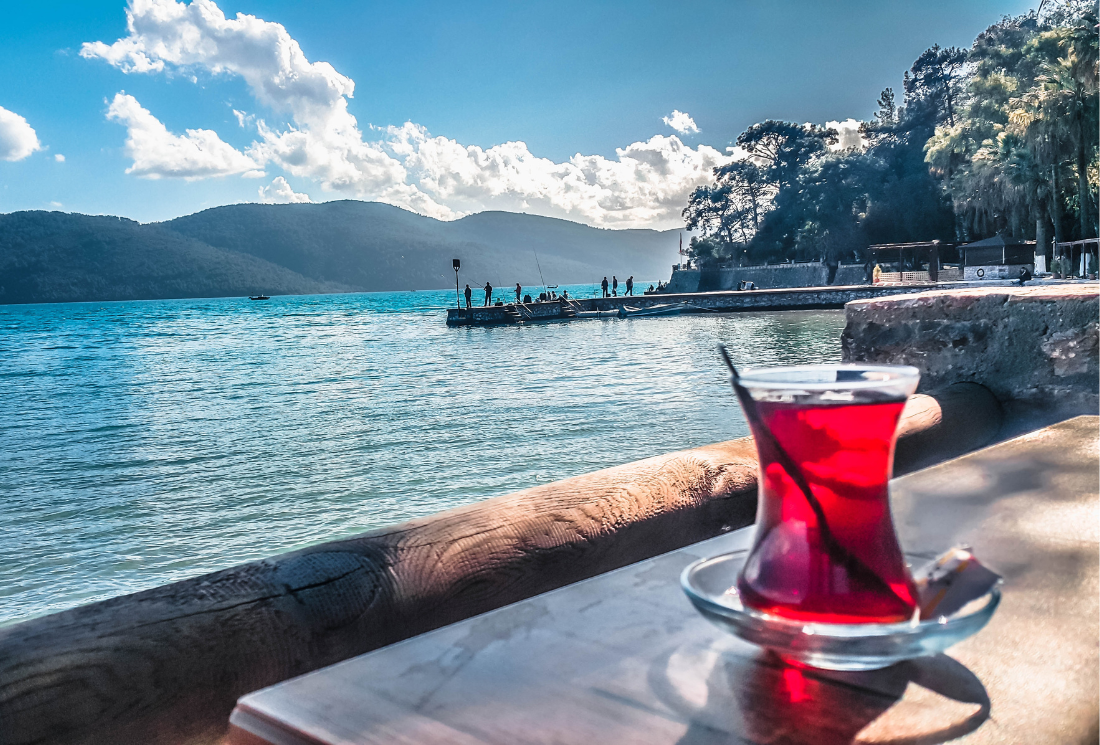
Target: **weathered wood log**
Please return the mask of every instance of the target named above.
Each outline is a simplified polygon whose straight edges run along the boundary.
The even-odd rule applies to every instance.
[[[40,743],[140,743],[144,745],[217,742],[224,734],[234,701],[244,693],[498,607],[750,524],[754,518],[757,462],[752,441],[747,438],[651,458],[495,498],[411,522],[66,611],[0,629],[0,745]],[[1002,416],[996,401],[980,385],[914,399],[906,409],[897,453],[901,469],[957,455],[992,441]],[[979,421],[983,426],[947,427]]]
[[[911,397],[906,406],[899,428],[899,436],[895,454],[894,474],[900,475],[924,468],[975,448],[975,443],[989,444],[997,437],[1004,423],[1004,413],[1001,405],[987,387],[974,383],[955,383],[932,395],[918,395]]]

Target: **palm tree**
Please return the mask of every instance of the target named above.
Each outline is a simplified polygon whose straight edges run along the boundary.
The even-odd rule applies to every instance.
[[[1090,237],[1094,223],[1090,218],[1092,198],[1088,182],[1088,167],[1097,148],[1096,132],[1100,122],[1100,107],[1097,102],[1096,58],[1088,43],[1071,46],[1066,56],[1045,64],[1037,86],[1016,100],[1010,119],[1014,129],[1028,140],[1037,154],[1055,168],[1059,162],[1070,161],[1076,170],[1078,206],[1081,238]],[[1085,58],[1079,58],[1076,46],[1082,46]]]
[[[1029,217],[1035,221],[1036,256],[1040,251],[1045,255],[1047,237],[1046,228],[1050,220],[1047,206],[1052,198],[1051,183],[1046,177],[1042,166],[1036,159],[1033,152],[1022,141],[1007,134],[1001,138],[1001,162],[1005,186],[1011,188],[1021,207],[1025,205]]]

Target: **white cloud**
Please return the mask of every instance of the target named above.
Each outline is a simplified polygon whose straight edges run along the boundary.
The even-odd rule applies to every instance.
[[[285,178],[280,176],[273,179],[272,183],[266,187],[260,186],[259,191],[260,201],[264,203],[309,203],[311,200],[308,194],[294,192],[292,188]]]
[[[826,127],[832,129],[836,130],[839,136],[836,144],[830,147],[831,150],[837,151],[851,149],[855,148],[861,150],[865,148],[867,143],[859,131],[861,122],[853,118],[850,118],[844,121],[832,121],[826,122]]]
[[[598,225],[630,226],[679,225],[679,213],[693,187],[712,178],[712,168],[732,159],[711,147],[689,148],[676,137],[658,136],[617,149],[615,159],[577,154],[562,164],[533,155],[524,142],[510,142],[487,149],[461,144],[445,137],[431,137],[422,127],[410,123],[388,129],[387,147],[400,158],[416,185],[436,201],[460,213],[486,209],[519,210],[579,220]]]
[[[255,121],[255,115],[251,114],[246,114],[245,112],[234,109],[232,111],[236,118],[240,127],[245,128]]]
[[[700,131],[693,119],[689,114],[674,109],[671,114],[662,118],[662,121],[668,126],[677,132],[683,135],[697,133]]]
[[[59,153],[54,155],[54,159],[55,161],[61,163],[66,161],[65,156]]]
[[[212,130],[188,129],[184,135],[173,134],[132,96],[119,92],[108,108],[107,117],[127,126],[126,153],[135,161],[125,172],[141,177],[155,179],[166,177],[192,179],[251,172],[253,176],[258,169],[256,162],[220,139]]]
[[[25,118],[0,106],[0,159],[11,162],[19,161],[42,149],[35,130],[30,126]]]
[[[307,61],[299,45],[281,25],[241,13],[229,20],[212,0],[195,0],[189,4],[167,0],[132,0],[126,14],[130,35],[109,45],[97,41],[82,45],[81,57],[101,58],[126,72],[161,72],[168,65],[183,69],[202,68],[215,74],[230,73],[242,76],[261,102],[279,111],[293,114],[297,118],[326,117],[334,105],[345,96],[350,97],[354,90],[354,82],[339,73],[328,63]]]
[[[229,20],[213,1],[133,0],[127,12],[129,35],[110,45],[93,41],[82,46],[82,57],[102,59],[127,73],[194,72],[240,75],[258,102],[290,121],[286,126],[255,120],[258,138],[242,155],[207,130],[189,130],[186,139],[172,135],[162,128],[155,139],[195,140],[203,132],[203,147],[221,156],[208,175],[195,166],[186,171],[191,178],[245,171],[246,176],[271,163],[290,175],[318,183],[323,190],[391,203],[445,220],[483,209],[522,210],[618,227],[670,227],[681,224],[680,211],[693,187],[712,178],[712,167],[731,161],[731,156],[706,146],[688,147],[677,136],[658,136],[617,149],[615,158],[577,154],[562,163],[533,155],[524,142],[509,142],[488,148],[466,146],[444,137],[434,137],[415,123],[378,129],[382,134],[377,140],[366,141],[355,117],[347,109],[356,84],[325,62],[310,62],[283,26],[241,13]],[[675,111],[664,121],[681,133],[699,131],[689,115]],[[140,167],[137,156],[130,171],[144,176],[162,172],[150,166]],[[275,182],[262,190],[261,198],[272,198],[284,192]],[[242,127],[249,123],[247,113],[233,111]]]
[[[51,201],[50,204],[52,207],[59,208],[63,207],[62,203],[58,201]]]

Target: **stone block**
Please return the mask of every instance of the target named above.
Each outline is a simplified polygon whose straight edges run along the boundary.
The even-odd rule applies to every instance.
[[[1000,401],[1062,414],[1096,413],[1100,405],[1100,364],[1098,358],[1098,319],[1100,315],[1100,286],[1093,282],[1055,285],[975,287],[933,291],[849,302],[846,306],[847,325],[841,337],[844,361],[915,365],[922,372],[921,391],[960,382],[977,382],[989,388]]]

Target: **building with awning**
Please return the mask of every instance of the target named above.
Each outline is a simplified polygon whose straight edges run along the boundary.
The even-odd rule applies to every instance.
[[[869,266],[879,266],[884,263],[896,265],[897,271],[881,271],[873,281],[877,284],[920,284],[929,282],[950,281],[961,279],[961,275],[957,269],[945,269],[941,264],[941,252],[950,251],[955,245],[937,240],[931,241],[884,244],[874,244],[867,247]]]
[[[990,238],[961,245],[959,249],[962,256],[963,270],[963,279],[967,281],[976,281],[996,279],[1017,279],[1024,268],[1031,272],[1035,271],[1035,241],[1022,241],[998,235]]]

